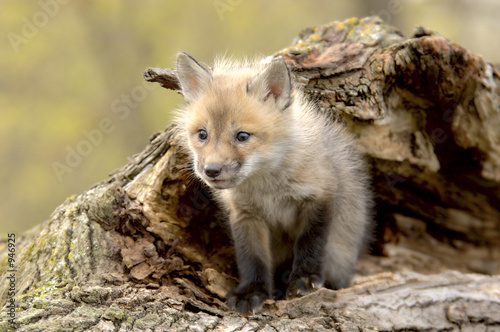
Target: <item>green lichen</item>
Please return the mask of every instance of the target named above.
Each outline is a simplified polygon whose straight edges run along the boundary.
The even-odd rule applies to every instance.
[[[17,296],[17,300],[21,302],[28,303],[32,303],[46,299],[61,298],[66,292],[69,289],[74,285],[74,281],[70,280],[65,280],[61,281],[51,281],[46,284],[42,283],[38,283],[33,286],[29,291],[24,294]]]
[[[106,311],[103,315],[103,318],[110,320],[116,323],[118,323],[122,321],[127,320],[128,316],[128,310],[120,307],[116,304],[112,304]],[[133,324],[133,320],[132,322],[128,321]]]
[[[367,17],[359,20],[355,18],[347,20],[345,28],[347,29],[346,39],[356,42],[367,44],[377,44],[384,48],[389,46],[402,40],[402,35],[393,27],[383,23],[378,17]]]
[[[158,314],[154,313],[150,313],[148,314],[142,318],[138,319],[134,322],[134,327],[138,328],[139,329],[144,330],[152,328],[157,325],[163,323],[164,319],[161,319],[161,318]]]
[[[295,42],[295,44],[276,53],[276,56],[287,54],[297,57],[305,56],[316,49],[330,46],[331,41],[324,38],[332,29],[339,30],[338,33],[343,36],[339,42],[346,41],[374,45],[384,48],[401,41],[403,38],[400,32],[395,28],[383,23],[381,19],[377,17],[368,17],[360,19],[354,17],[341,22],[335,21],[326,25],[306,30],[300,34],[299,38]]]
[[[37,321],[42,318],[45,314],[45,310],[41,309],[30,309],[32,310],[21,311],[16,313],[16,317],[14,321],[17,324],[26,325]]]

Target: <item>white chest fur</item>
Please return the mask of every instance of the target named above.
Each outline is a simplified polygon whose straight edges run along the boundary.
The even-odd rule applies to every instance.
[[[319,188],[307,184],[288,181],[282,178],[275,177],[264,179],[255,179],[250,183],[244,183],[237,187],[227,190],[221,190],[220,195],[223,202],[231,208],[236,208],[247,215],[260,219],[270,226],[285,229],[292,233],[294,229],[298,230],[300,222],[298,216],[301,205],[309,198],[318,194]]]

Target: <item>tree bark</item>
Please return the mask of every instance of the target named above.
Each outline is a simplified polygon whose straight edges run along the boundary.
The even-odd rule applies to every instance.
[[[16,238],[15,251],[9,251],[8,241],[0,254],[2,259],[0,293],[0,330],[39,331],[121,331],[138,330],[171,331],[378,330],[453,330],[471,328],[500,330],[500,76],[497,68],[428,29],[418,27],[414,37],[406,39],[395,29],[372,17],[338,22],[303,31],[290,47],[275,54],[290,65],[297,80],[331,120],[342,122],[354,133],[372,165],[373,187],[377,197],[376,220],[378,224],[372,254],[360,259],[353,287],[336,291],[323,289],[293,301],[266,301],[263,314],[251,316],[239,315],[227,309],[223,302],[226,292],[237,284],[234,254],[221,213],[211,199],[210,192],[192,176],[186,154],[178,143],[176,128],[172,126],[152,136],[149,145],[129,163],[83,194],[69,198],[55,210],[47,222]],[[144,73],[146,80],[159,83],[166,88],[179,91],[175,71],[151,68]],[[8,307],[12,302],[18,308],[12,313]]]

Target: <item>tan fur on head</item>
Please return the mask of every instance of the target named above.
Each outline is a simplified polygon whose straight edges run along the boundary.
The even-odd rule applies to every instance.
[[[286,127],[282,124],[288,117],[280,112],[291,103],[291,82],[288,70],[283,62],[273,62],[266,66],[251,66],[220,60],[213,70],[201,65],[185,53],[180,53],[178,57],[178,73],[184,95],[189,109],[180,115],[189,147],[195,154],[195,172],[212,187],[217,188],[229,187],[239,184],[249,175],[262,165],[269,162],[267,157],[274,158],[275,150],[283,148],[282,143],[287,140],[287,133],[278,129]],[[221,166],[221,175],[219,179],[211,179],[202,172],[206,164]],[[252,135],[247,142],[238,142],[235,137],[241,130]],[[208,135],[207,141],[200,141],[198,136],[199,130],[205,130]]]

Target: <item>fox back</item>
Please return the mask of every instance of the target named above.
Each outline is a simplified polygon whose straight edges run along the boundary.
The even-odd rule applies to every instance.
[[[301,296],[326,284],[332,288],[348,287],[361,248],[366,241],[372,199],[368,187],[368,178],[363,159],[356,150],[350,137],[339,124],[332,123],[320,114],[316,106],[308,101],[293,81],[285,62],[279,61],[248,63],[236,63],[220,60],[211,68],[201,64],[185,53],[180,53],[177,58],[177,71],[187,108],[179,112],[178,123],[188,150],[191,155],[195,174],[214,190],[216,196],[229,215],[231,230],[235,246],[241,284],[227,296],[229,305],[240,312],[260,310],[263,300],[271,295],[277,298]]]

